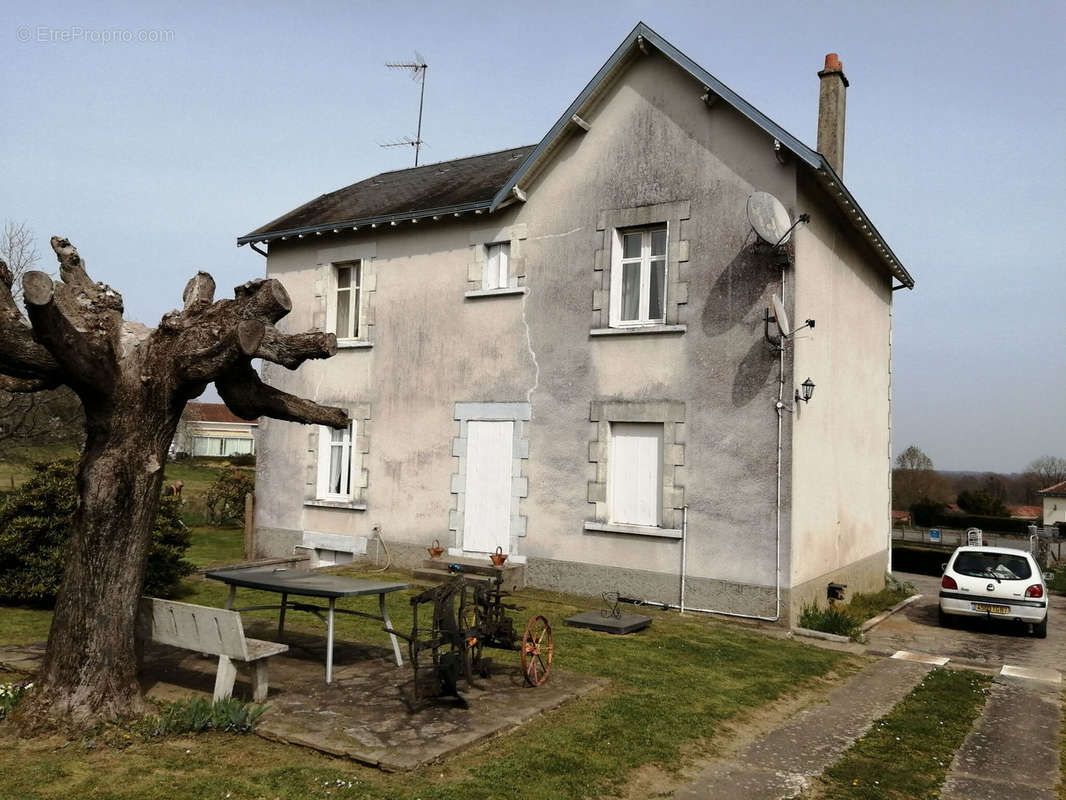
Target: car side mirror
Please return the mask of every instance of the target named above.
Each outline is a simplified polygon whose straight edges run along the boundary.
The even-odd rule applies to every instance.
[[[947,562],[945,562],[941,564],[941,570],[942,574],[945,573],[948,565]]]
[[[1049,583],[1054,580],[1055,572],[1050,571],[1042,573],[1042,577],[1045,583]]]

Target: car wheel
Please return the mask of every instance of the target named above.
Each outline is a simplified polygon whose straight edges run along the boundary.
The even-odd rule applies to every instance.
[[[1042,639],[1047,637],[1047,630],[1048,620],[1046,616],[1041,622],[1033,624],[1033,632],[1036,637]]]

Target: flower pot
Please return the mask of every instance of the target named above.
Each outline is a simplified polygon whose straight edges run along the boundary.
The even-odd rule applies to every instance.
[[[495,553],[491,554],[489,556],[494,566],[498,568],[502,567],[508,556],[502,552],[502,546],[498,546]]]

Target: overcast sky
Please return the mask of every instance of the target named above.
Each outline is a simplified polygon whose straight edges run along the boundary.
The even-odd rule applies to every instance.
[[[796,136],[814,146],[819,71],[827,52],[839,52],[849,79],[845,181],[918,283],[894,295],[894,439],[896,450],[918,443],[940,468],[1015,471],[1043,453],[1066,457],[1066,250],[1063,246],[1066,111],[1065,4],[1061,2],[760,3],[470,2],[227,3],[185,2],[161,9],[144,2],[7,2],[0,33],[3,78],[0,219],[23,221],[37,234],[46,269],[53,269],[47,236],[66,235],[78,246],[93,275],[124,293],[128,317],[151,324],[179,302],[183,284],[199,268],[213,273],[222,292],[265,271],[262,257],[235,244],[236,237],[328,190],[412,162],[410,149],[377,146],[415,133],[419,85],[382,65],[421,53],[430,65],[425,88],[424,163],[537,142],[640,19]]]

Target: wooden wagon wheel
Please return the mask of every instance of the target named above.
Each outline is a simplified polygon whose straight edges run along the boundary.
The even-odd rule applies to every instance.
[[[536,615],[530,618],[523,636],[521,648],[521,659],[524,677],[527,683],[532,686],[540,686],[546,681],[550,672],[553,655],[553,643],[551,627],[547,619],[541,615]]]

